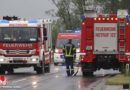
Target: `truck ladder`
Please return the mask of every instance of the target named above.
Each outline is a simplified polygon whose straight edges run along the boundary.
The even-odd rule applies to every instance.
[[[124,61],[125,61],[126,57],[125,55],[126,45],[126,18],[118,18],[118,22],[119,36],[119,45],[118,43],[119,51],[119,60]]]

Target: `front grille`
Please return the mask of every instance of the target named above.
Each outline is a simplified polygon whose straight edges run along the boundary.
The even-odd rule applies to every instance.
[[[6,50],[6,54],[29,54],[30,52],[30,50],[21,50],[17,49],[15,50]]]
[[[10,61],[10,63],[23,63],[25,61],[21,60],[12,60],[14,61]]]

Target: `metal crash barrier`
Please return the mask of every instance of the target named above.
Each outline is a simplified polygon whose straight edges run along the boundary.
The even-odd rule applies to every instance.
[[[126,76],[130,76],[130,62],[128,62],[125,67],[125,72]],[[123,90],[130,90],[130,85],[126,83],[127,84],[123,84]]]
[[[128,84],[123,84],[123,90],[130,90],[130,85]]]
[[[126,76],[129,76],[130,74],[130,63],[127,63],[126,66]]]

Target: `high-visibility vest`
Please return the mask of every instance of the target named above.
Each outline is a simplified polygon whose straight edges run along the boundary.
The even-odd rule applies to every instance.
[[[66,44],[63,49],[63,54],[64,52],[65,57],[73,57],[75,55],[76,49],[73,44]]]

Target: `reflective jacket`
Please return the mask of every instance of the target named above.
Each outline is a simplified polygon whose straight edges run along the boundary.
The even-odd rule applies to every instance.
[[[76,49],[74,45],[70,43],[68,43],[64,45],[63,52],[66,58],[67,57],[74,57],[75,54],[76,56]]]

